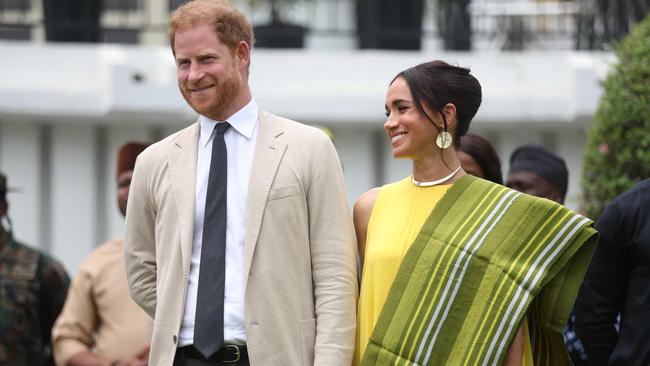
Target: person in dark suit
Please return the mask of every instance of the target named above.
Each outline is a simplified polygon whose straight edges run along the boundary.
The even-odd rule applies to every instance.
[[[638,366],[650,364],[650,259],[650,179],[646,179],[616,198],[607,206],[596,224],[601,236],[576,303],[576,329],[585,346],[589,360],[589,365],[615,365]]]

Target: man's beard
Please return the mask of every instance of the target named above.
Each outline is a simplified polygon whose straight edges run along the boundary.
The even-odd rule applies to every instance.
[[[219,80],[210,77],[205,81],[194,85],[186,84],[180,87],[181,93],[188,104],[198,113],[214,120],[219,121],[223,120],[229,116],[224,115],[225,109],[229,108],[241,90],[241,83],[239,82],[237,73],[234,69],[227,77]],[[193,96],[189,88],[199,88],[210,83],[214,83],[215,90],[211,90],[208,96]]]

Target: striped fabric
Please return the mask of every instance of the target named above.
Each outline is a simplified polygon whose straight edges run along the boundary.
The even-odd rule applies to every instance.
[[[550,201],[522,194],[493,183],[467,175],[454,184],[436,206],[403,260],[362,360],[363,365],[501,365],[506,355],[508,348],[523,319],[528,319],[533,357],[536,365],[571,365],[560,334],[570,311],[597,239],[590,220]]]

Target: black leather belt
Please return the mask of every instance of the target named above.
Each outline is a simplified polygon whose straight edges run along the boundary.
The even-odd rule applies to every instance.
[[[209,363],[218,365],[225,364],[235,364],[243,362],[248,363],[248,354],[246,346],[234,345],[225,345],[207,359],[195,348],[191,345],[178,348],[176,358],[193,359],[200,360]]]

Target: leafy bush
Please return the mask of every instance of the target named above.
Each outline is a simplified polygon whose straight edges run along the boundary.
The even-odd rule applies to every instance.
[[[630,34],[614,47],[618,61],[604,82],[604,94],[598,107],[593,125],[588,132],[586,148],[583,159],[583,169],[582,186],[584,197],[584,210],[590,218],[597,219],[604,208],[611,200],[641,180],[650,177],[650,17],[646,17],[644,21],[636,25]]]

